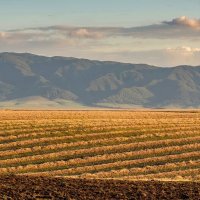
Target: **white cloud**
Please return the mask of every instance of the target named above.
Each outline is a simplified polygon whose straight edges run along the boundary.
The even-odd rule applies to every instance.
[[[200,52],[200,48],[194,48],[186,46],[180,46],[182,47],[172,48],[167,48],[166,50],[167,52],[184,54],[188,54],[199,53]]]
[[[171,25],[180,26],[187,26],[185,27],[200,29],[200,19],[191,19],[185,16],[181,16],[183,17],[176,18],[171,21],[165,21],[164,23]]]
[[[105,60],[109,60],[122,61],[132,63],[142,63],[165,67],[171,67],[181,65],[191,65],[195,66],[200,65],[200,49],[198,48],[194,48],[186,46],[187,47],[179,47],[173,48],[159,49],[143,51],[121,51],[109,52],[105,53],[99,52],[98,56],[101,55],[101,57]]]
[[[90,30],[85,28],[81,28],[70,32],[69,35],[72,37],[84,38],[93,39],[100,39],[104,37],[103,33],[95,31]]]
[[[5,33],[7,32],[0,32],[0,39],[3,38],[5,38],[7,34]]]

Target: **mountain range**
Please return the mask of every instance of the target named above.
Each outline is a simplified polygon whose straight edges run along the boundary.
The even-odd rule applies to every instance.
[[[200,107],[200,66],[192,67],[194,66],[159,67],[143,64],[133,64],[108,61],[100,61],[57,56],[53,57],[48,57],[24,53],[0,53],[0,108],[23,108],[27,107],[68,108],[109,107],[120,108],[167,108],[171,107],[186,108],[196,108]]]

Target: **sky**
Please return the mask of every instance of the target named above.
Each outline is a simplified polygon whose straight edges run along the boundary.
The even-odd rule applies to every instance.
[[[61,56],[103,60],[109,60],[133,63],[144,63],[158,66],[167,67],[181,65],[200,65],[200,0],[100,0],[0,0],[0,52],[26,52],[48,56]]]

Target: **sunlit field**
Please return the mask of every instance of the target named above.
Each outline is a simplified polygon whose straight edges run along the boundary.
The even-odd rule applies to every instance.
[[[135,180],[177,180],[181,181],[188,180],[200,180],[200,112],[196,111],[150,111],[54,111],[7,111],[0,111],[0,175],[6,175],[13,174],[55,176],[85,178],[105,178]]]

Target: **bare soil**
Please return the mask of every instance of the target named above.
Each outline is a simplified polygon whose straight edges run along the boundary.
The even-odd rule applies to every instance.
[[[68,200],[106,200],[110,199],[115,200],[129,200],[127,199],[136,200],[163,200],[167,199],[172,200],[200,200],[200,182],[178,182],[144,181],[103,180],[85,179],[71,179],[47,177],[16,176],[12,175],[13,176],[0,176],[0,199],[26,200],[37,199]]]

